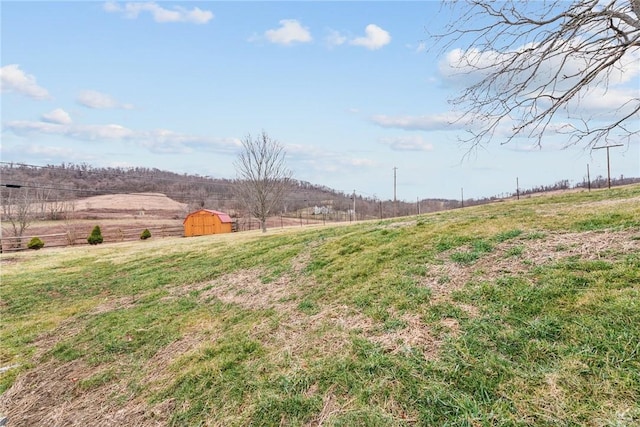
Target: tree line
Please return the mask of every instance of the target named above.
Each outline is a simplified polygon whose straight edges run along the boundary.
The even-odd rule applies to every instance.
[[[139,193],[161,193],[176,201],[187,204],[189,210],[207,208],[230,212],[237,217],[257,217],[255,212],[248,211],[246,201],[237,195],[243,192],[241,186],[247,181],[215,178],[193,174],[183,174],[152,168],[95,167],[85,163],[77,164],[68,163],[40,166],[5,162],[0,164],[0,188],[2,231],[5,237],[21,237],[33,220],[55,220],[71,222],[77,199],[100,195]],[[335,190],[328,187],[288,178],[286,189],[277,200],[278,204],[271,207],[269,215],[309,219],[314,216],[318,219],[329,221],[353,221],[411,215],[458,208],[494,202],[503,198],[549,191],[569,189],[571,185],[568,180],[561,180],[553,184],[517,190],[510,194],[474,199],[457,200],[449,199],[424,199],[413,202],[385,200]],[[589,183],[585,182],[575,184],[573,188],[606,188],[609,180],[599,176]],[[640,178],[621,177],[612,179],[612,186],[640,182]]]

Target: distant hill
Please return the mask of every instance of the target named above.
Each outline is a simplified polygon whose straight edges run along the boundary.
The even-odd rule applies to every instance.
[[[175,201],[186,205],[188,210],[211,208],[227,211],[240,212],[244,209],[234,196],[234,180],[213,178],[199,175],[180,174],[153,168],[136,167],[132,168],[111,167],[105,168],[94,167],[87,164],[68,164],[39,166],[0,162],[0,174],[3,184],[20,185],[37,193],[37,198],[48,201],[75,200],[95,196],[138,193],[160,193]],[[353,208],[353,195],[338,191],[325,186],[294,180],[292,187],[281,209],[284,215],[302,211],[307,212],[315,206],[328,207],[337,212],[347,212]],[[448,199],[424,199],[417,202],[383,200],[355,195],[356,214],[358,219],[400,216],[437,211],[461,207],[461,201]],[[520,190],[521,195],[572,188],[567,180],[550,185]],[[464,199],[464,207],[492,202],[501,199],[495,196],[479,199]],[[612,180],[612,186],[640,182],[640,178],[620,178]],[[599,176],[591,184],[592,188],[605,187],[608,181]],[[1,191],[6,191],[6,187],[0,187]],[[581,184],[576,187],[583,187],[587,184]]]
[[[235,198],[233,180],[174,173],[153,168],[96,168],[86,164],[70,164],[39,166],[8,163],[1,163],[0,169],[3,183],[25,186],[41,193],[43,198],[62,200],[75,200],[95,196],[138,193],[160,193],[175,201],[187,205],[187,209],[212,208],[228,211],[241,211],[242,207]],[[332,210],[345,212],[353,207],[352,195],[323,186],[293,179],[292,187],[282,207],[283,213],[288,213],[311,209],[315,206],[330,206]],[[398,201],[394,208],[392,200],[383,201],[356,195],[356,211],[359,219],[391,216],[395,213],[402,215],[417,213],[416,203],[409,203]],[[423,212],[433,211],[458,207],[461,202],[454,200],[430,199],[422,201],[420,207]]]

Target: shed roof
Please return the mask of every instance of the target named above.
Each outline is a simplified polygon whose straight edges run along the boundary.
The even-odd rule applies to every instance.
[[[230,216],[226,213],[214,210],[206,209],[200,209],[200,210],[192,212],[187,215],[187,217],[197,213],[200,212],[206,212],[211,214],[212,215],[217,215],[222,223],[229,223],[233,222],[233,221]],[[186,217],[185,220],[186,222]]]

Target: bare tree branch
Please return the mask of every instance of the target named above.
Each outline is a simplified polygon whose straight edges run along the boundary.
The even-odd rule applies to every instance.
[[[541,147],[545,136],[561,133],[567,136],[566,146],[580,143],[590,149],[600,141],[610,139],[629,143],[640,134],[640,86],[623,93],[615,89],[627,79],[637,79],[640,72],[640,0],[628,1],[613,0],[547,1],[529,2],[512,0],[501,2],[485,0],[447,1],[456,16],[447,26],[445,32],[433,37],[446,55],[448,78],[453,84],[462,84],[463,88],[459,96],[450,101],[463,112],[461,119],[469,123],[470,138],[463,140],[475,148],[498,137],[507,143],[518,137],[526,137],[534,140]],[[606,95],[617,97],[617,104],[610,109],[593,107]]]

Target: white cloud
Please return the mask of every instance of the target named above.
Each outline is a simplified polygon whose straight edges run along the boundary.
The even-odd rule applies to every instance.
[[[433,145],[423,140],[422,136],[402,136],[404,137],[381,138],[380,141],[382,143],[389,146],[392,150],[399,151],[433,151]]]
[[[10,64],[0,68],[0,72],[1,92],[15,92],[37,100],[49,99],[50,96],[47,90],[37,84],[36,78],[32,75],[27,74],[23,72],[18,64]]]
[[[625,115],[629,109],[638,104],[638,98],[640,95],[640,89],[634,91],[627,90],[620,88],[608,88],[600,86],[590,89],[584,96],[574,100],[569,109],[578,109],[583,112],[586,112],[598,115]]]
[[[42,114],[42,120],[45,122],[65,125],[73,123],[69,114],[64,110],[60,108],[57,108],[48,113]]]
[[[350,44],[358,46],[362,46],[370,50],[377,50],[390,43],[391,37],[389,33],[375,24],[368,24],[365,29],[365,37],[358,37],[350,41]]]
[[[637,81],[640,71],[640,51],[631,52],[612,69],[576,93],[556,115],[556,120],[567,120],[558,132],[568,134],[577,128],[584,129],[590,124],[606,120],[610,121],[630,114],[640,101],[640,90]],[[537,99],[536,108],[541,109],[550,107],[549,98],[538,96],[542,94],[558,97],[571,88],[581,77],[584,70],[588,68],[587,58],[571,54],[571,49],[582,40],[576,37],[557,50],[559,54],[536,64],[535,75],[530,78],[531,69],[518,74],[504,75],[493,80],[491,90],[499,91],[503,88],[526,82],[519,92],[524,97]],[[505,62],[509,56],[501,52],[472,49],[466,52],[459,49],[453,49],[447,53],[439,65],[439,71],[445,83],[456,88],[467,88],[479,82],[497,70],[498,64]],[[495,135],[513,136],[513,126],[506,117]],[[626,125],[632,132],[638,130],[640,121],[628,120]],[[516,47],[518,52],[537,47],[532,44]],[[477,117],[480,126],[483,118]],[[547,127],[547,131],[552,131],[551,127]]]
[[[167,9],[154,2],[133,2],[125,3],[124,6],[116,2],[111,1],[104,4],[103,8],[106,12],[113,13],[122,13],[128,19],[135,19],[143,12],[147,12],[151,14],[155,22],[162,23],[170,23],[175,22],[201,24],[208,23],[214,16],[212,12],[195,7],[189,10],[179,6],[175,6],[171,9]]]
[[[426,131],[449,130],[454,130],[465,129],[470,123],[451,113],[446,114],[441,114],[417,116],[398,116],[376,115],[371,118],[372,122],[384,128],[398,128],[406,130],[421,130]]]
[[[346,167],[350,169],[356,168],[359,169],[367,169],[379,165],[376,161],[367,158],[353,157],[349,154],[344,152],[329,151],[319,147],[296,144],[286,144],[285,148],[288,158],[295,163],[303,164],[305,171],[311,170],[324,173],[334,173],[342,170]]]
[[[530,60],[519,67],[523,72],[504,75],[494,81],[492,87],[499,88],[527,82],[524,91],[531,91],[529,96],[541,93],[557,96],[570,88],[582,78],[584,72],[589,66],[588,57],[575,54],[574,51],[580,51],[583,40],[579,38],[574,38],[555,50],[556,54],[542,61],[536,58],[542,48],[538,45],[528,44],[517,47],[513,52],[520,52],[531,51]],[[438,64],[439,71],[445,82],[455,87],[468,87],[477,83],[506,64],[510,64],[513,53],[505,53],[492,50],[483,51],[473,48],[465,51],[461,49],[451,49]],[[591,83],[591,87],[613,86],[631,82],[636,83],[635,88],[637,94],[637,78],[640,73],[640,50],[630,53],[607,72]],[[534,70],[535,74],[531,75]]]
[[[77,125],[56,123],[39,121],[10,121],[5,124],[5,129],[12,131],[17,134],[32,133],[50,135],[59,135],[77,139],[90,141],[101,140],[113,140],[130,138],[134,136],[134,131],[119,125],[114,124],[104,125]]]
[[[365,168],[378,166],[378,162],[372,159],[366,158],[341,158],[340,163],[347,166],[360,167]]]
[[[312,171],[322,174],[317,178],[326,177],[326,174],[339,174],[342,176],[347,173],[356,170],[369,170],[378,167],[379,163],[371,159],[345,156],[345,153],[325,153],[325,157],[306,157],[299,159],[298,163],[303,165],[304,174]]]
[[[155,153],[188,153],[196,151],[201,151],[225,153],[234,153],[240,144],[236,138],[214,138],[185,134],[163,129],[157,129],[149,131],[138,131],[117,124],[97,125],[83,125],[54,123],[41,121],[10,121],[4,124],[4,129],[19,135],[23,134],[48,135],[56,135],[88,142],[104,142],[115,141],[136,143]]]
[[[427,46],[425,42],[419,42],[417,46],[409,45],[408,47],[418,53],[426,52],[427,48]]]
[[[331,47],[343,45],[347,41],[347,37],[343,35],[338,31],[337,30],[330,29],[328,30],[328,34],[325,38],[325,41],[328,46]]]
[[[92,90],[85,90],[80,93],[76,99],[78,103],[86,107],[96,109],[114,109],[118,108],[123,109],[131,109],[134,107],[130,104],[122,104],[115,100],[114,98],[107,94]]]
[[[4,129],[11,131],[17,134],[28,133],[35,132],[33,133],[54,134],[63,134],[65,129],[69,127],[68,125],[63,125],[56,123],[28,121],[20,120],[18,121],[9,121],[4,124]]]
[[[37,159],[37,163],[93,162],[97,160],[95,156],[84,153],[76,149],[52,146],[49,144],[45,145],[41,145],[25,143],[21,143],[17,145],[7,145],[2,147],[3,155],[16,159],[23,159],[27,156],[32,159]]]
[[[140,131],[135,133],[131,139],[138,140],[143,146],[156,153],[188,153],[197,151],[228,153],[234,153],[241,145],[240,141],[235,138],[215,138],[184,134],[164,129],[156,129],[149,131]]]
[[[107,12],[112,13],[119,12],[123,10],[121,6],[115,1],[108,1],[103,4],[103,9]]]
[[[336,153],[334,153],[315,147],[310,147],[305,145],[297,144],[286,144],[285,149],[288,156],[297,159],[307,160],[312,159],[326,158],[330,157],[334,157]]]
[[[75,151],[69,148],[47,146],[29,145],[22,148],[21,152],[23,155],[26,154],[42,158],[55,158],[70,159],[77,158]]]
[[[640,102],[640,89],[634,90],[625,89],[620,87],[616,88],[603,86],[597,86],[581,92],[579,96],[574,97],[568,104],[567,109],[570,115],[581,115],[596,120],[610,120],[631,114],[632,110],[637,107]],[[636,122],[636,129],[640,128],[640,122]],[[628,126],[633,126],[633,123],[629,123]],[[636,118],[640,119],[637,113]]]
[[[303,43],[312,41],[312,37],[307,27],[304,27],[296,20],[289,19],[279,20],[280,28],[267,30],[264,35],[268,41],[278,44],[287,45],[297,42]]]

